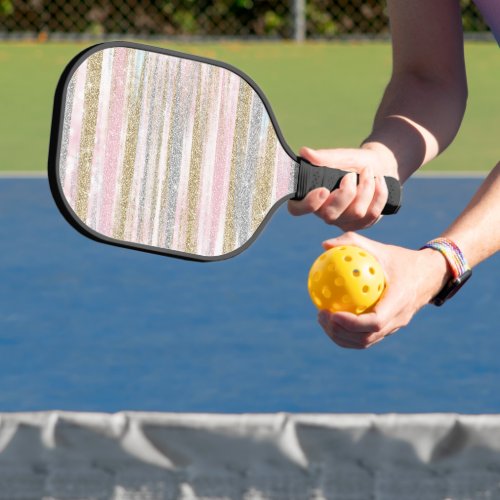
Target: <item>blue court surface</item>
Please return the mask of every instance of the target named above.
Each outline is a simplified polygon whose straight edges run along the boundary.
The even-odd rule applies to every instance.
[[[218,263],[189,262],[103,245],[84,238],[65,222],[52,201],[46,179],[0,179],[0,411],[26,411],[50,409],[111,412],[125,410],[203,412],[428,412],[492,413],[500,411],[500,330],[499,326],[500,264],[499,254],[476,268],[470,282],[456,298],[441,308],[425,307],[409,326],[368,351],[344,350],[332,343],[316,322],[316,311],[307,294],[306,283],[309,267],[322,250],[319,242],[340,232],[313,216],[293,218],[283,205],[254,244],[240,256]],[[363,234],[381,241],[416,248],[440,233],[462,209],[482,180],[477,178],[413,179],[405,185],[403,209]]]

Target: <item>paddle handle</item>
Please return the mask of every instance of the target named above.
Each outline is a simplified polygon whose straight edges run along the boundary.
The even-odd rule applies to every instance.
[[[325,187],[332,191],[338,188],[343,177],[349,173],[339,169],[322,166],[314,166],[306,160],[298,157],[299,164],[297,190],[293,200],[302,200],[311,190],[321,187]],[[388,190],[388,197],[387,202],[382,212],[383,215],[395,214],[401,206],[402,190],[400,183],[395,177],[384,176]],[[357,184],[359,181],[359,174],[357,174]]]

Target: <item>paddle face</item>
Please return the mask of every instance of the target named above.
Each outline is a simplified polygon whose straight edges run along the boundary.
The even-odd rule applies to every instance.
[[[56,93],[49,161],[49,179],[54,197],[65,218],[81,232],[94,239],[112,244],[196,260],[216,260],[233,256],[248,246],[280,203],[294,195],[298,167],[295,157],[283,139],[266,98],[251,80],[236,69],[218,62],[136,44],[120,42],[101,44],[84,51],[71,62],[62,76]]]

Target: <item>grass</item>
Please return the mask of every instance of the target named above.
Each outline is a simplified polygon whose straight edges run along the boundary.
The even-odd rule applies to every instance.
[[[258,83],[270,100],[286,140],[295,151],[302,145],[314,147],[356,147],[369,132],[373,116],[391,70],[390,44],[386,43],[308,43],[300,46],[290,43],[232,43],[167,44],[171,48],[223,60],[238,67],[247,73]],[[67,62],[78,52],[88,45],[83,43],[1,43],[0,49],[0,171],[43,171],[46,166],[53,94],[59,76]],[[494,43],[466,44],[466,55],[469,79],[469,100],[467,112],[461,130],[454,143],[445,153],[425,167],[426,170],[488,170],[499,160],[496,139],[500,126],[499,111],[494,102],[498,95],[496,86],[500,80],[500,66],[498,62],[498,49]]]

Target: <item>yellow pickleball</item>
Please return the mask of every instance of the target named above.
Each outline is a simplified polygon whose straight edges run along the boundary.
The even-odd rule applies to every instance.
[[[320,309],[325,309],[333,312],[346,311],[358,314],[368,312],[377,302],[382,294],[385,287],[385,279],[382,267],[375,257],[365,250],[355,246],[342,246],[329,249],[317,258],[310,270],[308,278],[308,290],[314,304]]]

